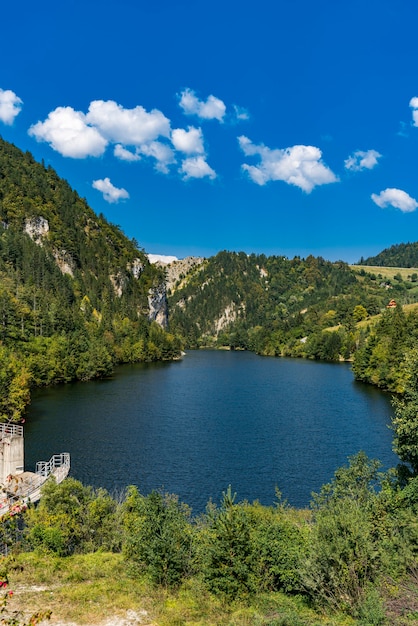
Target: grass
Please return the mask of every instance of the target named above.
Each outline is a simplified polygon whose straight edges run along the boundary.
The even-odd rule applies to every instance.
[[[143,581],[130,578],[120,555],[97,553],[87,555],[62,558],[51,556],[42,556],[31,553],[17,556],[10,568],[10,588],[15,591],[10,607],[31,612],[41,609],[51,609],[53,617],[79,623],[95,623],[105,620],[110,614],[120,616],[125,615],[128,609],[139,611],[151,607],[152,602]]]
[[[176,592],[154,588],[143,578],[131,575],[121,555],[100,552],[63,558],[35,553],[21,553],[10,561],[9,572],[10,589],[15,591],[9,605],[10,610],[23,610],[27,615],[39,609],[52,611],[51,626],[58,620],[80,624],[98,624],[114,619],[125,617],[129,609],[139,616],[139,623],[149,626],[203,626],[207,625],[228,626],[352,626],[357,622],[345,615],[325,615],[309,607],[303,598],[286,596],[280,593],[264,594],[255,598],[249,603],[226,604],[209,594],[199,579],[190,579]]]
[[[418,274],[418,268],[408,268],[386,267],[377,266],[357,265],[350,265],[351,269],[357,272],[361,272],[363,270],[369,273],[379,275],[390,280],[394,279],[395,275],[400,274],[403,280],[407,281],[411,275],[415,273]]]

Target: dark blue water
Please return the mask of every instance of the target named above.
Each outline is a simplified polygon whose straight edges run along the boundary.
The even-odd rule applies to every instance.
[[[319,363],[304,360],[265,358],[246,352],[190,351],[181,362],[125,366],[118,368],[112,379],[61,386],[40,391],[35,394],[26,426],[26,467],[31,470],[37,460],[46,460],[55,452],[70,452],[72,461],[71,475],[86,484],[105,487],[112,492],[122,490],[127,485],[136,483],[143,494],[160,487],[177,494],[197,512],[202,511],[210,498],[218,502],[223,491],[231,484],[239,499],[259,500],[264,504],[274,503],[276,486],[292,506],[309,505],[311,494],[331,479],[336,468],[346,463],[348,456],[363,450],[372,458],[379,458],[386,469],[397,464],[397,458],[392,451],[392,433],[388,427],[391,412],[390,397],[373,388],[355,383],[349,365]]]

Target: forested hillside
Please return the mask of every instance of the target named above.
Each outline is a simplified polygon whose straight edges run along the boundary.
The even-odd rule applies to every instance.
[[[220,345],[253,350],[261,354],[298,356],[334,360],[351,357],[356,349],[359,341],[358,322],[380,313],[394,297],[399,304],[416,301],[415,284],[407,280],[383,280],[381,276],[364,271],[356,272],[343,262],[333,263],[311,256],[304,259],[297,257],[290,260],[285,257],[228,252],[220,252],[179,279],[169,295],[169,305],[171,329],[181,335],[188,346]]]
[[[388,309],[371,325],[364,328],[360,336],[359,344],[354,356],[353,371],[357,380],[370,383],[382,388],[397,392],[402,393],[409,378],[407,372],[412,354],[417,358],[416,347],[418,336],[418,309],[404,311],[400,305],[392,309]]]
[[[412,243],[403,243],[394,245],[382,251],[377,255],[366,259],[361,258],[359,262],[360,265],[397,267],[408,268],[418,268],[418,242]]]
[[[87,204],[52,168],[36,163],[31,155],[0,139],[0,418],[18,420],[28,401],[31,387],[76,379],[86,380],[111,372],[113,365],[119,362],[168,358],[178,355],[180,346],[178,341],[149,319],[157,313],[153,310],[153,297],[158,294],[164,279],[161,270],[150,264],[145,254],[115,226],[107,222],[103,216],[97,216]]]

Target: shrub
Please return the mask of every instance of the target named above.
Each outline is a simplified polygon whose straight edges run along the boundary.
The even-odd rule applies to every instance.
[[[125,531],[124,552],[126,558],[147,574],[152,582],[166,586],[176,586],[190,573],[192,559],[192,530],[190,518],[190,509],[184,504],[179,502],[177,497],[170,494],[154,491],[147,496],[142,496],[136,487],[130,487],[123,508],[123,518]]]

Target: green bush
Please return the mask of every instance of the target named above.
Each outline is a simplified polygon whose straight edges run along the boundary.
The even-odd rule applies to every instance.
[[[362,452],[350,459],[350,465],[337,470],[331,483],[323,486],[320,494],[314,496],[314,511],[310,542],[310,554],[303,567],[302,578],[306,591],[315,601],[353,611],[362,603],[365,588],[379,576],[382,564],[382,552],[380,530],[384,529],[375,523],[385,514],[384,506],[377,515],[379,500],[378,494],[384,478],[378,474],[379,462],[370,459]]]
[[[247,595],[253,590],[254,579],[253,574],[253,548],[251,538],[251,529],[253,522],[248,506],[234,503],[235,499],[230,487],[223,495],[223,500],[220,508],[210,508],[206,517],[205,525],[201,532],[199,550],[201,557],[200,565],[204,579],[210,591],[224,596],[230,599]]]
[[[126,558],[140,570],[146,572],[152,582],[169,587],[178,585],[190,572],[192,560],[192,529],[190,515],[190,509],[185,505],[179,502],[177,497],[170,494],[154,491],[147,496],[142,496],[136,487],[131,486],[128,490],[128,494],[123,506],[123,520],[125,533],[123,550]]]
[[[90,487],[86,487],[80,482],[72,478],[68,478],[58,485],[53,479],[48,480],[42,490],[42,497],[38,507],[28,510],[26,515],[24,536],[28,547],[49,551],[62,556],[98,550],[117,551],[121,549],[121,536],[119,525],[118,505],[104,489],[94,490]]]
[[[276,508],[253,505],[250,510],[253,520],[251,531],[251,536],[253,560],[253,572],[254,588],[258,591],[276,591],[280,590],[291,593],[297,593],[303,590],[301,579],[301,568],[307,555],[308,545],[308,527],[305,519],[296,516],[295,511],[280,506]]]
[[[345,498],[329,505],[317,512],[312,530],[310,555],[305,564],[302,577],[304,585],[309,594],[315,601],[352,611],[361,603],[365,586],[376,579],[381,561],[378,547],[374,535],[374,530],[370,517],[361,504],[349,498]]]

